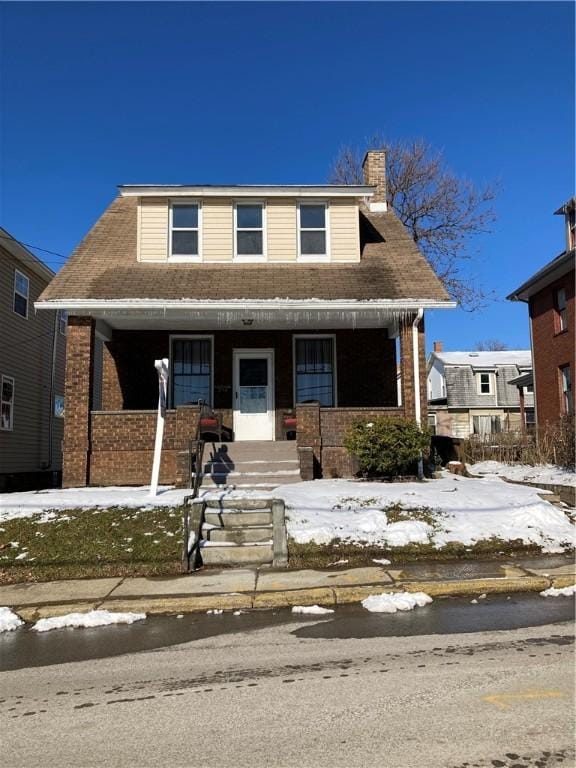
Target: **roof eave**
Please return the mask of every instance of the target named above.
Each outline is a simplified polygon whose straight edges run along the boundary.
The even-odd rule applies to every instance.
[[[204,198],[215,197],[249,198],[264,197],[309,197],[324,198],[345,197],[368,198],[373,196],[376,188],[366,185],[224,185],[220,186],[212,185],[165,185],[135,184],[135,185],[118,185],[120,195],[125,197],[132,196],[142,197],[153,196]]]

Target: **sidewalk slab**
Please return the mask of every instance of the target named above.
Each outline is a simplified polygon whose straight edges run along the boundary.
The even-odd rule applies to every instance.
[[[392,578],[380,567],[365,567],[342,570],[336,572],[312,570],[308,570],[277,572],[260,572],[256,589],[256,593],[275,591],[311,589],[316,588],[332,588],[338,586],[348,586],[368,584],[392,584]]]
[[[74,602],[97,601],[102,600],[123,580],[119,577],[115,578],[93,579],[82,579],[58,581],[39,583],[25,583],[12,585],[0,586],[0,605],[6,606],[17,605],[22,606]]]
[[[540,568],[526,568],[527,571],[533,575],[554,577],[561,576],[571,576],[576,577],[576,563],[565,565],[553,568],[548,568],[544,567]]]
[[[113,600],[120,598],[135,597],[155,597],[162,596],[171,597],[185,595],[197,595],[231,593],[251,593],[255,590],[256,578],[256,571],[249,569],[231,569],[210,573],[202,571],[193,574],[166,578],[158,577],[144,577],[126,578],[108,597]]]

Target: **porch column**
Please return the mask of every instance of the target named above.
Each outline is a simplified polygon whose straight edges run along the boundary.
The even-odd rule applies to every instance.
[[[93,395],[93,361],[95,328],[93,318],[72,315],[68,320],[66,358],[65,401],[65,413],[63,455],[63,487],[81,487],[89,484],[90,431],[90,417]]]
[[[402,394],[402,404],[406,418],[416,419],[416,397],[419,396],[420,402],[420,422],[425,427],[427,423],[427,391],[425,345],[424,316],[419,322],[417,327],[418,341],[418,353],[417,360],[419,376],[419,393],[416,393],[415,381],[414,358],[413,323],[416,318],[416,313],[401,322],[400,327],[401,384]]]

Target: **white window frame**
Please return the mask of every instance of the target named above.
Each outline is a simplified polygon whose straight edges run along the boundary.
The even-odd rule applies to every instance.
[[[572,415],[572,389],[573,385],[571,368],[570,364],[566,364],[559,367],[560,377],[560,384],[562,400],[562,404],[561,411],[563,415],[570,416]],[[568,383],[571,385],[568,387]]]
[[[13,377],[2,374],[0,382],[0,406],[6,402],[2,398],[4,381],[10,381],[12,385],[12,399],[10,403],[10,427],[3,427],[0,419],[0,430],[5,431],[13,431],[14,427],[14,417],[15,395],[15,380]]]
[[[566,291],[565,287],[560,287],[554,291],[554,307],[557,318],[557,328],[556,333],[562,333],[568,329],[568,309]],[[560,296],[563,296],[563,306],[560,305]]]
[[[307,262],[329,262],[331,257],[330,218],[330,210],[329,201],[325,200],[313,200],[308,201],[298,201],[297,208],[297,260]],[[314,205],[316,206],[323,205],[325,209],[325,228],[305,228],[302,231],[301,222],[301,214],[300,216],[301,206]],[[325,242],[326,250],[325,254],[302,254],[301,249],[301,232],[325,231]]]
[[[202,205],[200,200],[194,199],[184,199],[176,201],[170,201],[169,208],[168,249],[168,261],[184,263],[195,263],[203,261],[202,250]],[[198,238],[198,254],[172,254],[172,235],[173,231],[196,231]],[[197,228],[189,227],[173,227],[173,211],[175,207],[182,206],[194,206],[198,207],[198,224]]]
[[[488,371],[480,371],[476,373],[477,381],[477,393],[482,396],[490,396],[494,394],[493,378],[494,374]],[[488,376],[489,392],[482,392],[482,378],[483,374]]]
[[[210,375],[210,403],[207,404],[212,408],[214,407],[214,335],[208,334],[170,334],[169,339],[169,359],[170,363],[169,368],[168,395],[168,405],[169,409],[177,407],[173,405],[173,385],[172,381],[173,375],[173,344],[174,340],[182,341],[183,340],[209,340],[211,345],[210,364],[211,368]]]
[[[65,336],[67,335],[68,311],[62,309],[58,311],[58,327],[60,335]]]
[[[238,262],[249,263],[258,263],[267,261],[267,214],[266,201],[262,200],[242,199],[233,201],[233,260]],[[237,234],[239,230],[237,223],[237,208],[244,205],[249,206],[260,206],[262,210],[262,227],[249,228],[245,227],[240,228],[240,231],[245,231],[262,232],[262,254],[238,254],[238,245]]]
[[[29,277],[17,269],[15,269],[14,274],[13,302],[12,307],[14,314],[24,319],[28,320],[29,314],[30,292],[30,281]],[[26,314],[25,316],[16,311],[15,306],[15,298],[17,295],[26,300]],[[27,294],[25,295],[17,290],[17,277],[18,275],[26,280],[27,288]]]
[[[338,407],[338,392],[337,371],[338,367],[337,362],[337,343],[336,334],[294,334],[292,345],[293,389],[293,404],[295,408],[297,403],[296,397],[297,389],[296,354],[296,343],[298,339],[332,339],[333,347],[333,406],[320,406],[323,407]]]

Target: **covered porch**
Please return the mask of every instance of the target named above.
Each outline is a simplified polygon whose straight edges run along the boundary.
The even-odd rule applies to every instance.
[[[184,457],[198,425],[200,399],[211,406],[223,430],[213,440],[254,442],[296,440],[302,478],[349,476],[354,470],[342,442],[347,427],[356,417],[397,416],[426,420],[426,406],[423,308],[406,302],[346,302],[346,306],[334,306],[334,302],[278,300],[274,302],[236,302],[224,308],[213,302],[194,308],[177,305],[143,309],[136,307],[91,307],[69,317],[63,483],[67,487],[90,485],[138,485],[150,482],[158,401],[158,383],[153,361],[168,357],[170,368],[160,483],[181,485],[186,479]]]

